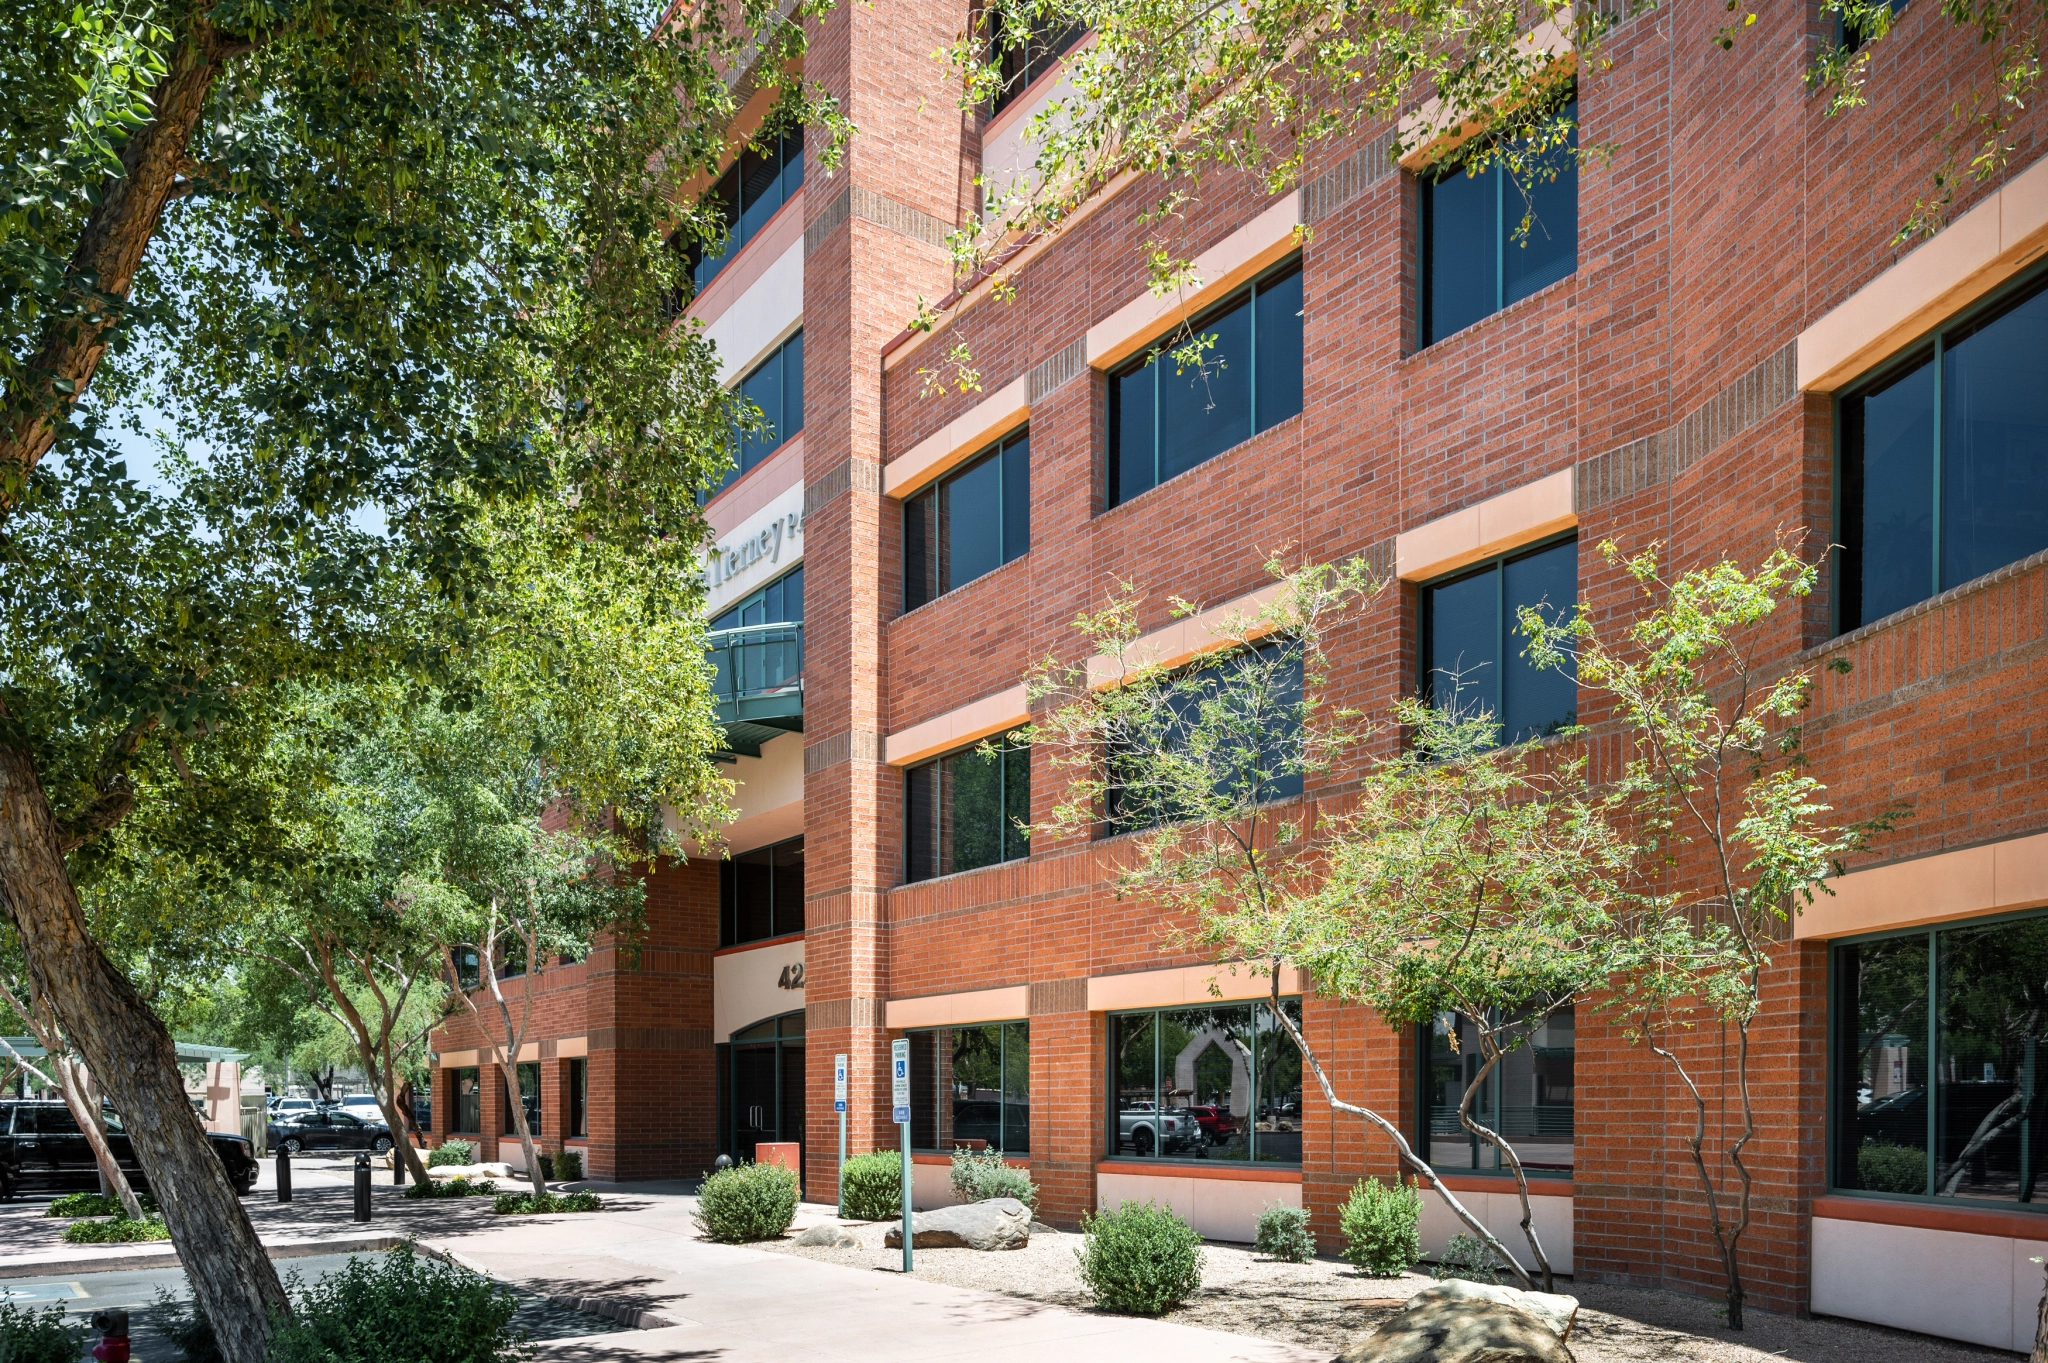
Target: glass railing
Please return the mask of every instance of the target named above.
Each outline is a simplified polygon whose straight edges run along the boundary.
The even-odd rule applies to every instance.
[[[803,626],[799,621],[737,627],[709,632],[707,651],[714,670],[713,692],[720,723],[757,722],[802,716]]]

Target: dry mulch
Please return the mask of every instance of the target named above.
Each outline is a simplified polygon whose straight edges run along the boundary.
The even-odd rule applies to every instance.
[[[1561,1283],[1558,1289],[1580,1298],[1582,1306],[1570,1343],[1578,1363],[1883,1363],[2010,1363],[2021,1355],[1843,1320],[1798,1318],[1750,1309],[1747,1329],[1739,1334],[1722,1328],[1716,1303],[1672,1292],[1594,1284]],[[1176,1323],[1284,1341],[1335,1354],[1377,1326],[1432,1280],[1412,1273],[1396,1279],[1365,1278],[1340,1261],[1320,1258],[1305,1264],[1277,1263],[1241,1245],[1207,1244],[1201,1294],[1166,1317]],[[1035,1231],[1027,1248],[998,1254],[956,1249],[915,1251],[915,1272],[923,1279],[1086,1310],[1093,1306],[1076,1270],[1077,1233]],[[751,1247],[860,1268],[900,1271],[901,1251],[882,1248],[885,1224],[848,1225],[861,1248],[831,1249],[797,1247],[792,1237]]]

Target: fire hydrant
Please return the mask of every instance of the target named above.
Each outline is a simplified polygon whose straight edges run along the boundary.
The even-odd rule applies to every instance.
[[[100,1333],[101,1337],[90,1350],[91,1357],[101,1363],[130,1363],[129,1316],[127,1310],[115,1308],[95,1312],[91,1319],[92,1327]]]

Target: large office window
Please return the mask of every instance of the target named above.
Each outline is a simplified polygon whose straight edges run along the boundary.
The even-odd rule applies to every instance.
[[[803,618],[803,568],[798,566],[731,606],[710,622],[710,630],[718,631],[745,626],[787,622],[801,622]]]
[[[703,495],[711,496],[757,466],[787,440],[802,431],[804,419],[803,394],[803,334],[800,329],[740,380],[736,391],[759,410],[767,425],[763,428],[734,431],[734,463],[719,484]]]
[[[2033,388],[2048,362],[2048,277],[1937,334],[1930,344],[1840,400],[1839,624],[1844,631],[1883,617],[2048,547],[2048,411]]]
[[[520,1102],[524,1111],[529,1130],[537,1139],[542,1135],[541,1116],[540,1066],[538,1062],[524,1062],[516,1065]],[[515,1135],[517,1130],[509,1093],[503,1105],[501,1135]]]
[[[1021,1155],[1030,1151],[1030,1061],[1028,1021],[1016,1021],[908,1032],[910,1046],[912,1147],[917,1150],[947,1152],[959,1146]]]
[[[1300,1164],[1302,1153],[1302,1058],[1291,1037],[1263,1003],[1112,1014],[1108,1021],[1110,1093],[1107,1139],[1112,1156]],[[1301,1019],[1298,998],[1281,1001],[1297,1028]]]
[[[1550,1014],[1532,1030],[1521,1029],[1522,1043],[1506,1054],[1474,1096],[1474,1119],[1503,1135],[1530,1175],[1570,1177],[1573,1159],[1575,1027],[1574,1011],[1568,1006]],[[1418,1029],[1422,1124],[1416,1139],[1417,1152],[1439,1171],[1504,1172],[1496,1147],[1469,1133],[1457,1116],[1467,1087],[1485,1063],[1472,1021],[1461,1015],[1447,1013]]]
[[[1528,605],[1554,617],[1573,607],[1577,586],[1577,541],[1572,539],[1489,561],[1421,589],[1422,689],[1433,705],[1469,716],[1485,714],[1498,717],[1503,743],[1540,738],[1576,722],[1576,680],[1572,668],[1538,669],[1523,653],[1527,640],[1519,631],[1519,609]]]
[[[452,1071],[455,1091],[453,1109],[454,1124],[451,1133],[481,1133],[480,1076],[478,1067],[466,1067]]]
[[[804,928],[804,838],[798,837],[734,855],[720,862],[721,946],[736,945],[801,932]]]
[[[569,1137],[587,1137],[587,1060],[583,1058],[569,1059],[566,1084],[567,1124],[564,1134]]]
[[[1889,1195],[1969,1199],[2029,1205],[2042,1201],[2042,1169],[2048,1146],[2048,1113],[2041,1102],[2041,1064],[2048,1041],[2048,916],[2038,915],[1917,930],[1838,946],[1833,950],[1831,1070],[1833,1144],[1831,1182],[1838,1189]]]
[[[906,770],[906,880],[914,882],[1025,857],[1029,854],[1030,783],[1029,749],[1006,738],[987,756],[977,746]]]
[[[689,262],[694,289],[701,291],[802,187],[804,170],[804,138],[801,130],[759,136],[759,149],[749,145],[706,194],[706,203],[714,207],[728,231],[722,245],[694,250]]]
[[[1107,829],[1117,834],[1196,817],[1202,805],[1182,784],[1192,777],[1214,777],[1213,791],[1232,796],[1242,793],[1254,803],[1298,797],[1303,791],[1301,731],[1304,663],[1298,643],[1279,641],[1225,655],[1160,684],[1166,691],[1160,704],[1146,707],[1108,754]],[[1206,771],[1195,773],[1156,760],[1156,754],[1188,751],[1198,731],[1208,736],[1199,759]]]
[[[1421,182],[1421,341],[1425,346],[1463,329],[1575,272],[1578,229],[1577,107],[1575,99],[1564,107],[1575,128],[1566,146],[1549,150],[1518,174],[1496,162],[1474,175],[1468,164],[1455,164]]]
[[[1111,378],[1107,504],[1115,506],[1300,413],[1302,407],[1304,347],[1302,275],[1297,257],[1169,337]],[[1174,351],[1202,338],[1211,338],[1198,365],[1184,365]]]
[[[1026,553],[1030,542],[1029,431],[1021,430],[1004,438],[958,471],[904,502],[904,610],[911,610]]]
[[[998,61],[1001,85],[992,102],[991,114],[999,112],[1025,91],[1032,82],[1055,66],[1059,58],[1088,30],[1078,23],[1056,28],[1049,18],[1033,18],[1028,39],[1021,43],[1010,42],[1007,30],[999,26],[990,36],[990,51]]]

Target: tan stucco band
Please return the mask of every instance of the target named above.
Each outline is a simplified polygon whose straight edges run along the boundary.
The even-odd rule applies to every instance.
[[[1302,218],[1300,193],[1289,193],[1248,223],[1193,259],[1193,271],[1200,285],[1159,297],[1147,292],[1088,329],[1085,354],[1091,367],[1106,369],[1168,332],[1182,318],[1222,298],[1295,250]]]
[[[960,747],[1027,722],[1029,716],[1026,689],[1021,683],[890,735],[885,742],[884,761],[890,765],[901,766]]]
[[[1278,582],[1144,635],[1133,642],[1126,660],[1131,668],[1144,666],[1175,667],[1271,631],[1278,622],[1260,615],[1286,590],[1286,583]],[[1114,686],[1125,678],[1124,666],[1113,656],[1100,653],[1089,658],[1086,665],[1091,687],[1098,689]]]
[[[1492,112],[1471,112],[1467,107],[1450,104],[1434,96],[1397,122],[1397,140],[1406,149],[1398,161],[1406,169],[1419,172],[1431,162],[1485,131],[1494,122]],[[1515,46],[1525,58],[1547,54],[1552,63],[1543,75],[1550,80],[1559,80],[1576,72],[1577,54],[1570,33],[1558,26],[1554,19],[1547,18],[1518,39]]]
[[[1028,985],[1013,986],[887,1001],[885,1009],[885,1026],[890,1029],[933,1027],[1022,1019],[1028,1015]]]
[[[1834,895],[1821,894],[1794,919],[1794,936],[1801,939],[1823,939],[1935,923],[1986,914],[2048,905],[2048,832],[1857,870],[1827,883]]]
[[[2048,250],[2048,157],[2043,157],[1805,329],[1798,338],[1798,387],[1806,391],[1833,392],[1930,332],[1952,316],[1995,291]]]
[[[1026,420],[1029,414],[1026,377],[1021,375],[882,468],[884,495],[900,499],[950,470]]]
[[[1434,577],[1576,526],[1573,470],[1568,468],[1398,534],[1395,541],[1396,574],[1400,579],[1414,581]]]
[[[1216,1002],[1263,998],[1271,994],[1271,976],[1255,972],[1249,964],[1210,964],[1092,977],[1087,980],[1087,1008],[1090,1012],[1149,1007],[1199,1006]],[[1280,991],[1284,996],[1305,993],[1308,986],[1307,975],[1296,967],[1282,966],[1280,974]]]

